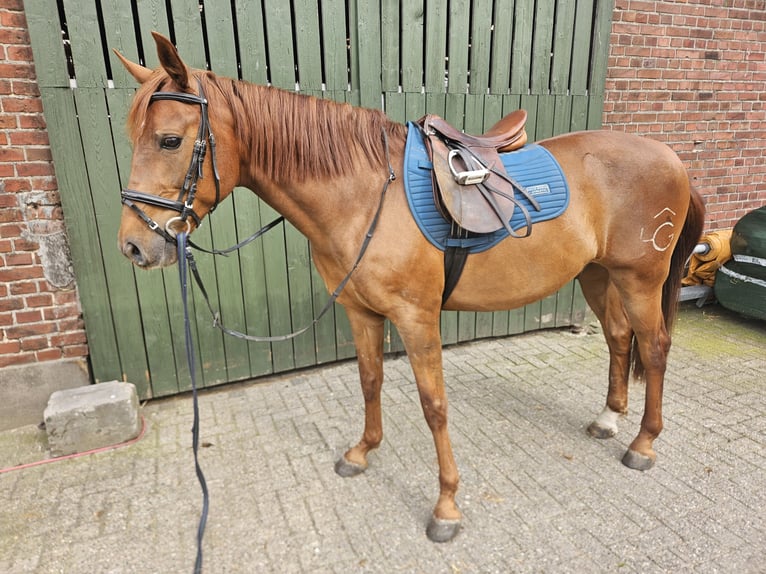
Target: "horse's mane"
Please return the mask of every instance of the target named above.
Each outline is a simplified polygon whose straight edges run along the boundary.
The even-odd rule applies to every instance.
[[[279,89],[215,76],[212,72],[195,72],[195,76],[201,81],[212,110],[217,106],[226,105],[233,116],[238,138],[244,150],[248,150],[252,162],[260,174],[278,183],[337,177],[363,166],[374,169],[386,168],[387,162],[382,134],[385,129],[391,141],[404,141],[406,127],[388,119],[382,111],[362,108]],[[143,123],[148,110],[151,94],[160,89],[168,79],[164,73],[155,73],[142,86],[135,98],[128,120],[129,129],[132,138]]]

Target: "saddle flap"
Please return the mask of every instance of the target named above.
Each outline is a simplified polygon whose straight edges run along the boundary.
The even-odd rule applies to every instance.
[[[505,174],[505,169],[496,151],[484,148],[467,150],[464,154],[450,154],[451,150],[444,141],[437,137],[428,137],[433,167],[435,202],[442,209],[443,215],[455,221],[461,228],[476,233],[491,233],[507,226],[515,210],[513,185],[499,174]],[[473,156],[480,161],[476,163],[489,170],[487,176],[478,183],[462,186],[455,177],[454,171],[465,173],[478,172],[477,165],[467,165]]]

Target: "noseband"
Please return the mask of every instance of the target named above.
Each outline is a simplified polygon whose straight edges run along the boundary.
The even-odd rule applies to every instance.
[[[176,221],[180,221],[186,224],[185,233],[190,229],[189,216],[199,228],[202,218],[194,211],[193,204],[197,189],[197,181],[203,177],[203,165],[208,143],[209,143],[216,194],[214,204],[210,211],[214,211],[220,200],[220,180],[217,168],[215,148],[215,139],[210,126],[208,114],[208,103],[201,82],[197,79],[199,95],[176,92],[156,92],[151,95],[150,102],[165,100],[200,106],[201,117],[190,165],[186,174],[183,185],[176,200],[167,199],[160,196],[124,188],[121,193],[121,203],[135,212],[141,220],[145,222],[149,228],[171,243],[176,243],[175,235],[171,233],[170,224]],[[179,215],[168,220],[163,228],[136,204],[139,203],[176,211]]]

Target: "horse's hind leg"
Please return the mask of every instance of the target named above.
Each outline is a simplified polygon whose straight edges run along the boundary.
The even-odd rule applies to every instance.
[[[639,433],[631,444],[622,461],[628,467],[639,470],[647,470],[653,466],[656,458],[653,443],[663,429],[662,412],[663,387],[668,354],[671,342],[665,323],[662,308],[662,289],[661,284],[654,288],[647,284],[646,278],[638,274],[626,280],[621,280],[619,284],[626,310],[635,334],[640,358],[643,368],[643,376],[646,388],[644,412]]]
[[[584,269],[578,277],[586,300],[601,324],[610,355],[608,392],[605,406],[597,418],[588,428],[589,434],[597,438],[603,439],[613,437],[618,432],[617,419],[628,412],[628,385],[630,365],[630,355],[633,332],[617,288],[609,279],[608,271],[599,265],[591,264]]]
[[[365,424],[362,437],[358,444],[350,449],[336,462],[335,469],[340,476],[347,477],[356,475],[364,471],[368,466],[367,455],[369,451],[377,447],[382,439],[381,389],[383,380],[383,345],[384,319],[379,315],[347,308],[347,313],[352,329],[357,355],[360,378],[365,404]]]

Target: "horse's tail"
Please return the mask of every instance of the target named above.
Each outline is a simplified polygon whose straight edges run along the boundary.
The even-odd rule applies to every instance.
[[[705,208],[703,199],[693,186],[690,190],[690,201],[686,219],[679,238],[672,253],[669,273],[663,285],[662,294],[662,310],[666,329],[669,334],[673,327],[677,313],[681,282],[684,275],[686,264],[702,234],[705,218]],[[634,377],[640,380],[643,376],[644,369],[638,350],[637,341],[634,336],[631,357]]]

